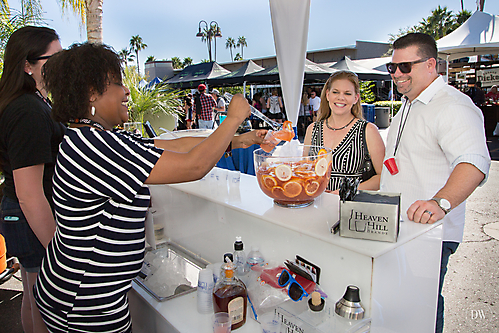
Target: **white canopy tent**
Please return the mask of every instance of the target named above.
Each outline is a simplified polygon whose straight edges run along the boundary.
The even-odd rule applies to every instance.
[[[486,13],[477,10],[469,19],[453,32],[437,41],[439,57],[448,61],[465,57],[484,54],[499,54],[499,16]]]

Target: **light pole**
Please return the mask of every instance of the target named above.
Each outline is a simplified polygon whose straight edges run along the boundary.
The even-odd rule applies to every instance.
[[[196,37],[206,38],[210,62],[212,62],[211,43],[212,38],[214,39],[215,45],[215,62],[216,60],[216,37],[220,38],[222,37],[221,30],[217,22],[216,21],[212,21],[209,25],[206,21],[202,20],[199,23],[198,30],[198,34],[197,32]],[[202,22],[203,24],[204,22],[206,32],[202,32],[201,27]]]

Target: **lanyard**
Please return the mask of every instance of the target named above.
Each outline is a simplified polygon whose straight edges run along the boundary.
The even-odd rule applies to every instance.
[[[81,118],[77,119],[71,119],[70,118],[69,123],[78,124],[84,124],[89,125],[93,127],[97,128],[101,130],[105,130],[105,129],[101,124],[87,118]]]
[[[52,108],[51,103],[49,99],[44,97],[43,96],[39,91],[40,90],[36,90],[35,94],[43,100],[51,110]]]
[[[400,144],[402,134],[406,124],[412,104],[413,103],[409,102],[409,107],[407,108],[407,112],[404,120],[404,115],[406,108],[407,104],[407,100],[405,104],[404,102],[404,108],[402,111],[401,119],[399,125],[396,141],[395,146],[394,152],[393,156],[395,156],[398,148]]]

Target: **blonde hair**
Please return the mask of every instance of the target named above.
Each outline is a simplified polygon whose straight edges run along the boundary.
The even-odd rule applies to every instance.
[[[360,89],[359,82],[357,74],[350,71],[341,70],[332,74],[327,81],[324,86],[321,93],[321,103],[320,103],[318,121],[326,120],[331,114],[331,110],[326,96],[332,85],[334,81],[345,79],[351,82],[354,86],[355,90],[355,94],[360,94]],[[355,117],[360,119],[364,119],[362,109],[360,96],[358,100],[352,107],[351,112]]]
[[[301,103],[304,105],[309,105],[309,101],[308,94],[305,92],[303,92],[302,97]]]

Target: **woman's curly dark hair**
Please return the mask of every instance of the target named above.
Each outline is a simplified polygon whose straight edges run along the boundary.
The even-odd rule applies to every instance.
[[[66,50],[61,51],[50,58],[43,67],[43,75],[47,89],[50,93],[53,101],[52,116],[56,121],[67,122],[71,119],[78,119],[86,116],[90,109],[90,98],[93,93],[102,94],[106,91],[111,79],[122,80],[120,58],[112,48],[103,44],[81,43],[83,44],[73,44]]]

